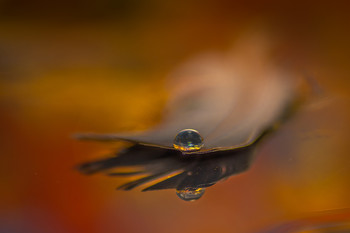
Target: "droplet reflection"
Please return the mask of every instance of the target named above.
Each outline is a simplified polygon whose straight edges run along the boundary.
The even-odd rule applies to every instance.
[[[198,131],[191,129],[186,129],[181,131],[176,135],[176,136],[173,144],[174,148],[182,151],[196,151],[201,149],[203,145],[203,140],[201,136]]]
[[[179,198],[185,201],[193,201],[197,200],[202,197],[205,191],[205,188],[196,188],[198,189],[192,188],[188,188],[181,190],[177,190],[176,193]]]

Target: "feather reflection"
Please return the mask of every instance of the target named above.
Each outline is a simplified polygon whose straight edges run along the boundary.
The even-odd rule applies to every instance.
[[[148,146],[139,144],[135,144],[121,151],[114,157],[85,163],[79,166],[79,170],[85,174],[91,174],[104,172],[111,176],[132,176],[142,174],[146,176],[121,185],[118,189],[123,190],[130,190],[151,181],[163,178],[168,175],[177,172],[176,175],[172,176],[153,185],[145,188],[141,191],[146,191],[168,189],[175,189],[180,198],[187,201],[196,200],[202,196],[206,188],[211,186],[222,180],[245,171],[249,168],[253,159],[255,149],[258,141],[250,146],[233,150],[219,151],[197,156],[188,156],[177,150]],[[120,172],[122,168],[136,168],[129,171]]]

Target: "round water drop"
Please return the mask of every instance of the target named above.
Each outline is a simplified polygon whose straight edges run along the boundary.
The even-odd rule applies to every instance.
[[[203,139],[199,133],[198,131],[191,129],[185,129],[181,131],[176,135],[176,136],[173,143],[174,148],[179,150],[188,152],[189,151],[195,151],[200,150],[203,146]]]
[[[205,191],[205,188],[185,188],[187,189],[180,190],[176,190],[176,193],[179,198],[185,201],[193,201],[197,200],[202,197]]]

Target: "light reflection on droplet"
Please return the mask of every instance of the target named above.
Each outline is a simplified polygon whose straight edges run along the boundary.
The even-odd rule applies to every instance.
[[[205,191],[205,188],[185,188],[187,189],[180,190],[176,190],[176,193],[179,198],[185,201],[193,201],[197,200],[202,197]]]
[[[186,129],[181,131],[176,135],[176,136],[173,144],[174,148],[182,151],[195,151],[200,150],[203,146],[203,139],[199,133],[198,131],[191,129]]]

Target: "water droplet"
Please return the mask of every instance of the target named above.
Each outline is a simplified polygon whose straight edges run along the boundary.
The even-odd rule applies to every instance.
[[[200,150],[203,146],[203,139],[199,133],[198,131],[191,129],[186,129],[181,131],[180,131],[176,136],[173,144],[174,148],[182,151],[195,151]]]
[[[187,189],[180,190],[176,190],[176,193],[179,198],[186,201],[193,201],[197,200],[202,197],[205,191],[205,188],[185,188]]]

